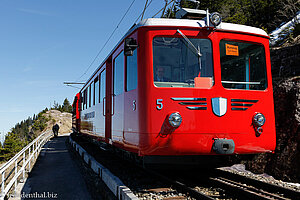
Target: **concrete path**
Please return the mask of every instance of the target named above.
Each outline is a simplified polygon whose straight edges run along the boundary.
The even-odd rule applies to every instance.
[[[41,152],[40,156],[28,178],[22,191],[21,192],[21,199],[49,199],[80,200],[82,199],[87,200],[92,199],[88,191],[83,178],[76,163],[71,158],[67,148],[65,142],[68,136],[61,136],[57,138],[54,138],[47,143],[48,147],[45,153]]]

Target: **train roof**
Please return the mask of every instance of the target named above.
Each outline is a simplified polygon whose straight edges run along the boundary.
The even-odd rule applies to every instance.
[[[146,26],[157,26],[188,27],[197,28],[202,27],[206,27],[206,24],[204,20],[199,20],[183,19],[179,19],[159,18],[148,18],[150,19],[145,19],[138,23],[134,28],[135,29]],[[260,35],[264,36],[269,37],[267,33],[263,30],[259,28],[243,25],[223,22],[215,28],[218,30],[230,31],[239,32],[243,32],[247,33]]]
[[[80,90],[80,92],[84,89],[91,79],[97,72],[106,61],[108,58],[115,50],[124,39],[125,38],[140,27],[154,26],[169,27],[184,27],[197,28],[201,27],[202,28],[207,27],[205,21],[203,20],[180,19],[160,18],[149,18],[141,21],[130,28],[127,32],[121,39],[104,60],[96,69],[93,74],[92,74],[88,80]],[[248,34],[253,34],[262,36],[267,37],[269,38],[268,34],[263,30],[259,28],[243,25],[223,22],[215,28],[218,30],[228,31],[233,32],[242,32]]]

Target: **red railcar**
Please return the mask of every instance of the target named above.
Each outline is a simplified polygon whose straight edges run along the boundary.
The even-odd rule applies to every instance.
[[[130,29],[90,78],[76,96],[75,102],[76,108],[76,130],[83,134],[93,136],[102,141],[143,157],[152,156],[162,158],[178,156],[182,157],[191,155],[254,154],[274,151],[276,141],[271,70],[269,47],[269,38],[265,31],[257,28],[241,25],[203,20],[177,19],[155,19],[145,19]]]
[[[75,133],[78,130],[80,130],[80,115],[79,110],[81,105],[80,104],[80,93],[77,93],[74,99],[72,106],[72,129]]]

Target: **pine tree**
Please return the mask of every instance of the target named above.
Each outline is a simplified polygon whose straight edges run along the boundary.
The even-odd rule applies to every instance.
[[[72,106],[70,104],[69,100],[66,98],[63,103],[62,107],[62,111],[64,112],[68,112],[71,113],[72,111]]]
[[[23,147],[26,146],[27,142],[19,137],[18,135],[12,132],[9,132],[5,138],[4,145],[3,145],[4,147],[1,153],[0,157],[7,160],[14,156],[15,154],[21,150],[22,150]]]
[[[214,1],[216,0],[207,0],[205,1],[200,1],[200,6],[198,9],[206,10],[207,8],[211,12],[219,12],[222,17],[224,22],[234,23],[247,25],[262,28],[269,32],[275,29],[280,23],[274,23],[274,19],[278,19],[277,15],[282,15],[282,8],[286,8],[289,12],[284,13],[291,13],[296,11],[293,11],[299,9],[299,0],[286,0],[282,1],[278,0],[222,0]],[[172,5],[168,7],[163,17],[168,17],[170,14],[170,18],[173,18],[178,10],[183,7],[196,9],[197,4],[190,1],[184,0],[178,0],[175,6],[172,10]]]

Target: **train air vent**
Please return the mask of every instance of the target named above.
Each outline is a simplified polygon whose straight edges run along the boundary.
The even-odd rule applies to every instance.
[[[185,106],[186,106],[187,109],[192,110],[207,110],[207,101],[206,103],[207,99],[205,98],[170,98],[174,101],[180,101],[179,104]]]
[[[231,110],[236,111],[245,111],[259,101],[257,100],[241,99],[231,99]]]

